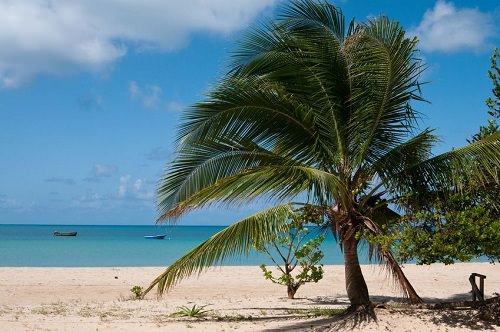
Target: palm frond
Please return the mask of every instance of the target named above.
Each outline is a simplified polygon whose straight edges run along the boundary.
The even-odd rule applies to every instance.
[[[295,215],[295,208],[298,203],[288,203],[264,210],[231,225],[211,237],[184,255],[171,265],[161,274],[156,278],[144,292],[144,294],[148,293],[153,287],[158,286],[157,290],[159,295],[168,290],[180,281],[196,273],[200,273],[208,267],[224,262],[227,258],[237,255],[246,255],[254,248],[268,243],[275,239],[277,234],[285,229],[287,219]]]
[[[468,190],[479,190],[487,186],[500,186],[500,131],[481,140],[463,147],[456,149],[450,151],[409,166],[397,174],[393,174],[390,180],[388,178],[388,185],[398,189],[399,192],[407,193],[418,192],[422,193],[442,190],[447,187],[451,190],[462,191],[465,187]]]
[[[382,248],[380,244],[368,243],[369,249],[369,260],[378,262],[380,264],[384,265],[389,274],[391,275],[397,287],[405,297],[409,299],[411,303],[421,303],[422,301],[409,281],[406,277],[401,267],[394,257],[392,251],[387,248]],[[379,224],[370,218],[363,217],[363,220],[367,230],[368,230],[375,235],[383,235],[383,233],[379,226]],[[379,217],[384,214],[391,216],[393,216],[394,212],[388,208],[386,212],[379,211]]]
[[[358,168],[356,172],[360,174],[354,178],[360,187],[369,181],[376,179],[376,185],[372,186],[370,191],[366,193],[360,203],[361,208],[373,195],[378,195],[380,188],[384,188],[387,190],[393,189],[392,184],[402,174],[409,168],[426,160],[432,156],[431,151],[432,146],[439,141],[438,136],[434,135],[432,130],[426,129],[412,138],[392,149],[382,156],[372,164],[366,163]]]
[[[177,204],[187,199],[196,193],[208,187],[213,186],[220,180],[237,174],[245,170],[259,166],[282,165],[286,160],[250,142],[232,145],[228,142],[205,142],[202,144],[194,144],[179,151],[178,155],[174,161],[170,164],[168,171],[161,180],[157,192],[158,208],[162,213],[169,210]]]
[[[345,191],[346,187],[337,176],[314,168],[301,165],[282,165],[263,166],[247,169],[234,175],[220,179],[212,185],[196,191],[190,191],[190,195],[185,197],[168,206],[158,220],[160,221],[169,218],[176,218],[189,210],[216,203],[220,206],[240,204],[251,201],[265,195],[270,199],[281,201],[288,199],[292,199],[300,194],[307,193],[314,198],[315,203],[323,204],[339,199],[336,193]]]
[[[353,105],[353,111],[350,130],[353,152],[353,157],[358,165],[364,162],[371,163],[406,140],[412,130],[417,113],[410,105],[411,100],[422,100],[417,94],[422,65],[416,58],[416,39],[405,37],[405,31],[397,22],[381,17],[364,25],[356,46],[352,48],[351,67],[351,74],[353,78],[353,88],[351,101]]]

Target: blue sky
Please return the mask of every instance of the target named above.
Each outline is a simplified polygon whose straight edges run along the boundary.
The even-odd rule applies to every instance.
[[[183,108],[201,99],[212,83],[225,72],[229,56],[242,32],[263,17],[272,15],[274,8],[285,1],[261,0],[108,1],[26,0],[20,1],[0,0],[0,223],[91,224],[153,224],[156,216],[154,201],[155,187],[165,165],[172,157],[176,125]],[[432,103],[413,105],[423,113],[422,127],[436,128],[444,142],[435,149],[436,153],[462,145],[488,118],[484,101],[491,93],[491,83],[487,75],[493,48],[499,45],[500,32],[495,24],[500,18],[500,6],[494,1],[363,1],[343,0],[334,3],[349,17],[361,21],[383,14],[401,22],[408,32],[419,37],[421,54],[429,66],[422,80],[429,81],[423,88],[423,95]],[[227,224],[253,211],[255,207],[248,206],[226,211],[214,208],[189,214],[181,220],[181,224]]]

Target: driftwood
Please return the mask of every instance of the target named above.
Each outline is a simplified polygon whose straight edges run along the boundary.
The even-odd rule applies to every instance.
[[[473,314],[468,317],[472,320],[479,319],[486,322],[500,326],[500,294],[496,293],[494,297],[481,301],[467,301],[447,302],[428,304],[407,305],[403,308],[399,307],[395,307],[395,309],[404,310],[413,310],[418,309],[439,311],[440,310],[446,311],[448,310],[457,311],[461,310],[470,312]],[[375,308],[391,309],[391,305],[385,304],[375,305]]]
[[[428,304],[422,304],[417,306],[418,308],[425,309],[438,309],[436,310],[443,309],[459,310],[468,309],[476,309],[486,305],[500,301],[500,296],[497,296],[484,300],[480,302],[476,301],[467,301],[447,302]]]
[[[482,302],[484,302],[484,278],[485,280],[487,276],[476,273],[472,273],[469,278],[469,282],[471,283],[472,289],[472,297],[473,301],[477,301],[475,300],[477,299]],[[477,276],[480,280],[480,284],[479,289],[476,283],[476,278]]]

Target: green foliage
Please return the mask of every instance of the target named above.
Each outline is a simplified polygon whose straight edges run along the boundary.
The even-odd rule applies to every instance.
[[[492,92],[494,97],[488,97],[485,103],[488,108],[488,114],[494,118],[488,120],[488,126],[480,126],[479,132],[474,135],[470,140],[466,140],[470,143],[476,142],[498,131],[499,129],[499,124],[495,121],[500,118],[500,69],[497,65],[497,61],[499,54],[499,49],[495,48],[494,52],[491,58],[491,66],[488,72],[488,76],[492,81],[493,87]]]
[[[494,52],[491,58],[491,67],[488,71],[488,75],[491,79],[493,84],[493,90],[492,88],[493,97],[490,97],[485,101],[488,108],[488,114],[494,118],[488,120],[488,126],[481,126],[478,133],[473,136],[471,140],[467,140],[470,143],[474,142],[479,143],[483,142],[486,138],[490,138],[499,132],[499,124],[495,121],[500,118],[500,70],[497,65],[497,61],[499,54],[499,49],[495,48]],[[484,206],[482,208],[489,210],[488,213],[493,219],[500,219],[500,187],[498,183],[499,169],[498,171],[498,165],[495,169],[496,181],[491,181],[483,191],[478,193],[472,193],[476,197],[472,200],[466,197],[466,201],[472,201],[472,204]],[[500,155],[497,148],[497,155]]]
[[[452,184],[438,187],[431,193],[416,195],[417,199],[404,199],[402,205],[408,213],[390,230],[384,229],[385,236],[372,236],[371,240],[386,248],[394,247],[399,258],[404,261],[416,260],[418,264],[430,264],[436,262],[451,264],[456,261],[469,261],[474,258],[485,256],[492,262],[500,260],[500,187],[498,183],[499,168],[498,164],[491,167],[490,176],[484,177],[483,185],[477,187],[475,178],[466,179],[459,187],[461,191],[457,192]],[[479,132],[467,141],[473,145],[481,145],[490,140],[498,140],[499,125],[495,122],[500,116],[500,70],[497,66],[497,59],[500,51],[496,48],[491,59],[491,69],[487,72],[493,83],[493,97],[487,98],[488,114],[494,118],[488,120],[488,126],[481,126]],[[451,172],[461,175],[464,168],[459,164],[451,163],[450,168]],[[477,178],[481,178],[486,171],[481,171],[481,167],[478,163],[471,168],[477,168],[478,172]],[[498,147],[492,152],[499,156]],[[471,157],[471,162],[476,163],[475,158]],[[450,191],[456,191],[450,195]]]
[[[473,136],[470,140],[466,140],[470,143],[476,142],[498,131],[500,126],[496,123],[496,119],[488,119],[488,125],[486,126],[480,126],[479,132],[473,135]]]
[[[401,261],[416,260],[417,264],[428,264],[439,262],[446,264],[452,264],[456,261],[468,261],[485,255],[492,262],[500,260],[500,219],[487,207],[477,203],[466,193],[452,195],[446,198],[436,198],[417,210],[407,213],[387,236],[372,237],[371,241],[377,241],[383,246],[389,247],[392,243],[397,256]]]
[[[490,97],[486,100],[486,104],[489,109],[488,113],[492,116],[499,118],[500,116],[500,69],[497,65],[497,61],[499,54],[499,49],[495,48],[494,52],[491,58],[491,66],[489,71],[488,69],[488,75],[492,81],[493,85],[492,93],[494,98]]]
[[[213,311],[203,309],[210,305],[206,305],[198,306],[196,304],[191,307],[185,306],[184,306],[179,307],[177,311],[171,314],[170,317],[184,317],[201,318],[207,316],[209,312]]]
[[[265,278],[277,284],[283,285],[287,287],[288,298],[293,299],[297,290],[302,285],[309,282],[317,282],[322,279],[324,271],[320,262],[324,255],[320,249],[321,244],[325,238],[324,233],[304,242],[309,237],[316,231],[318,226],[324,223],[322,215],[317,210],[310,206],[306,206],[299,211],[297,215],[287,221],[284,231],[278,234],[271,244],[255,246],[257,250],[267,253],[281,273],[281,276],[274,276],[272,271],[263,263],[260,267],[263,272]],[[291,274],[297,266],[300,268],[297,274]]]
[[[137,286],[133,286],[130,290],[132,292],[134,299],[141,299],[143,296],[143,287],[139,286],[135,285]]]

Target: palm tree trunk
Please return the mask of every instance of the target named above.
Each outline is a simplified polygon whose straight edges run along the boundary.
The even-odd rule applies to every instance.
[[[353,234],[348,238],[343,240],[342,244],[344,257],[346,286],[347,294],[351,304],[351,307],[365,306],[370,304],[368,289],[360,267],[357,250],[358,242]]]

